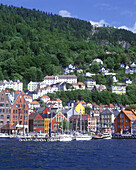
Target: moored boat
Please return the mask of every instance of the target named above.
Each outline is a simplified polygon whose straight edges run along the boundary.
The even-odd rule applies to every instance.
[[[9,135],[4,133],[0,133],[0,139],[9,139],[11,137]]]

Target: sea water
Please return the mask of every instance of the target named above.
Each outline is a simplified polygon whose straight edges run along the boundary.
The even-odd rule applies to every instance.
[[[129,170],[136,169],[136,139],[127,139],[121,140],[117,139],[105,140],[98,140],[82,141],[60,142],[20,142],[16,140],[7,139],[5,140],[0,140],[0,169],[51,169],[49,170],[56,169],[95,169],[93,170],[104,169],[110,170],[113,169],[118,170],[124,169]]]

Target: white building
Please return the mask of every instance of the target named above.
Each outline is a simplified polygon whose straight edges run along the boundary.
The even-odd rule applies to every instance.
[[[96,81],[92,79],[87,79],[86,78],[85,83],[89,89],[89,87],[94,87],[96,85]]]
[[[34,91],[38,89],[39,82],[34,82],[30,81],[30,83],[28,85],[28,90],[30,91]]]
[[[44,77],[44,81],[40,83],[40,88],[42,88],[42,86],[47,87],[45,86],[58,83],[62,82],[60,83],[65,82],[70,84],[75,83],[77,83],[77,76],[73,75],[58,75],[56,76],[48,76]]]
[[[14,89],[12,90],[19,91],[23,91],[23,83],[19,81],[21,80],[19,80],[9,81],[9,82],[5,80],[2,81],[4,82],[0,82],[0,91],[3,90],[5,90],[7,88]]]

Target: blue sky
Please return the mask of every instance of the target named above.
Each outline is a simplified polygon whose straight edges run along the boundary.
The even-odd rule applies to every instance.
[[[0,2],[3,4],[12,5],[20,7],[22,6],[26,8],[33,9],[33,8],[38,9],[42,11],[52,12],[53,14],[57,14],[62,16],[65,17],[74,17],[80,19],[82,19],[88,21],[92,21],[92,23],[98,23],[99,25],[103,25],[104,23],[107,25],[124,28],[132,31],[136,33],[136,0],[1,0]]]

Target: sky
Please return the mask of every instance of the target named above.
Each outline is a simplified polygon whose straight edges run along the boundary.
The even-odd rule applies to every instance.
[[[97,23],[100,26],[104,25],[103,24],[111,26],[114,26],[118,28],[123,28],[131,31],[135,33],[136,33],[136,0],[0,0],[0,4],[1,3],[5,5],[12,5],[18,7],[25,7],[23,8],[33,9],[33,8],[38,10],[60,15],[63,17],[72,17],[80,19],[87,21],[89,21],[93,24]]]

